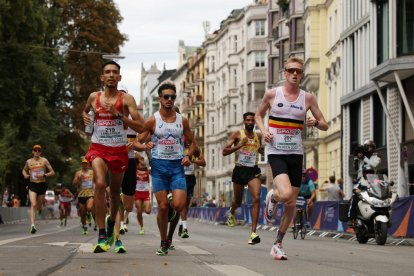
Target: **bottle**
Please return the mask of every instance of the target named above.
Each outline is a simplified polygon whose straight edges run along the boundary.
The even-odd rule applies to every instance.
[[[85,128],[85,132],[90,134],[93,133],[94,117],[94,112],[93,108],[90,108],[90,111],[88,113],[90,120],[90,124],[86,125]]]

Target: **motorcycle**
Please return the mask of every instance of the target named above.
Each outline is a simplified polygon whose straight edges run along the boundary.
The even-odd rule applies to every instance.
[[[355,229],[356,237],[359,243],[364,244],[371,238],[375,238],[377,245],[384,245],[387,239],[388,229],[390,226],[391,206],[398,198],[396,191],[392,187],[394,183],[388,181],[386,175],[376,174],[367,174],[366,178],[361,178],[360,186],[365,188],[359,193],[360,202],[358,202],[357,217],[355,223]]]

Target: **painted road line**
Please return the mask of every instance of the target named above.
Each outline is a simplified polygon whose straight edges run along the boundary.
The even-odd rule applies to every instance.
[[[50,232],[51,233],[36,234],[15,238],[3,240],[0,240],[0,246],[6,244],[14,242],[28,239],[38,237],[54,234],[58,233],[63,232],[70,229],[80,227],[78,226],[71,226],[73,227],[68,227],[64,229],[56,231]]]
[[[219,272],[224,274],[225,275],[229,275],[248,276],[263,276],[263,274],[255,273],[257,272],[248,269],[241,266],[233,265],[211,265],[207,264],[207,266],[208,266]]]
[[[182,250],[186,252],[191,255],[211,255],[211,253],[207,251],[201,249],[195,246],[180,246],[182,245],[178,246],[178,249]]]

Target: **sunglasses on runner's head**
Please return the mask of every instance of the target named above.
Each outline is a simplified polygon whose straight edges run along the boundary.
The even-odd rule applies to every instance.
[[[41,149],[33,149],[34,152],[41,152]]]
[[[303,74],[303,69],[295,68],[286,68],[285,71],[291,74],[293,74],[295,72],[300,75],[301,74]]]
[[[162,96],[165,100],[170,100],[168,99],[175,100],[176,99],[176,95],[172,95],[166,94]]]

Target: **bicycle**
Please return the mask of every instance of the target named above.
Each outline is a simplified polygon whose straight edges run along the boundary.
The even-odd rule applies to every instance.
[[[306,219],[306,200],[303,196],[298,196],[296,202],[296,214],[293,227],[293,235],[294,239],[297,239],[300,231],[301,237],[301,239],[304,239],[307,233],[307,228],[304,222],[304,219]]]

